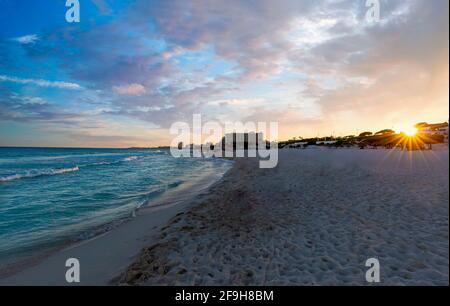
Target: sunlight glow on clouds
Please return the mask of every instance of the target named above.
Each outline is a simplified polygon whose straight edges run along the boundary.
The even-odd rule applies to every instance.
[[[146,91],[145,87],[143,85],[134,83],[134,84],[125,85],[121,86],[115,86],[113,87],[113,91],[119,94],[137,95],[144,94]]]
[[[175,121],[191,121],[193,113],[202,113],[205,119],[230,120],[279,121],[280,138],[352,134],[365,130],[373,131],[423,121],[448,121],[448,21],[448,1],[398,0],[381,1],[381,22],[368,23],[365,19],[366,9],[365,0],[334,0],[184,1],[169,0],[87,1],[82,13],[86,21],[76,25],[58,22],[54,15],[48,15],[48,19],[24,18],[19,8],[16,15],[4,13],[2,6],[17,7],[31,4],[24,0],[2,0],[0,4],[0,21],[11,22],[21,19],[14,29],[0,26],[0,122],[5,132],[20,125],[22,131],[31,130],[47,141],[44,145],[96,146],[165,145],[169,143],[168,127]],[[43,0],[32,11],[43,16],[55,9],[55,1]],[[17,137],[0,145],[26,145],[24,138]]]

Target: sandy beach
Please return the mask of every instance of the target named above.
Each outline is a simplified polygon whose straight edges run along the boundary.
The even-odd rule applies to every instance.
[[[381,285],[448,285],[448,240],[448,200],[449,196],[448,165],[448,145],[437,146],[434,151],[403,152],[398,150],[378,150],[336,149],[281,150],[278,168],[272,169],[259,169],[255,159],[239,159],[221,182],[213,187],[208,195],[197,199],[198,203],[189,211],[176,217],[162,230],[156,242],[144,249],[120,280],[118,284],[141,285],[365,285],[366,260],[374,256],[381,264]]]
[[[441,145],[430,151],[403,152],[399,150],[326,149],[279,150],[279,165],[273,169],[259,169],[257,160],[253,158],[238,158],[222,179],[206,189],[185,191],[183,197],[166,198],[165,206],[141,210],[135,219],[104,235],[60,251],[34,266],[0,280],[1,285],[67,285],[64,279],[65,260],[70,257],[79,258],[81,266],[81,285],[359,285],[365,285],[366,260],[373,257],[379,260],[381,268],[381,285],[448,285],[449,258],[448,253],[448,215],[449,181],[448,145]]]

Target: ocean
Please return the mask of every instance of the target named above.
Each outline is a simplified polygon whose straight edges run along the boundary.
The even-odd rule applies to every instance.
[[[173,158],[169,150],[161,149],[95,149],[73,148],[0,148],[0,258],[18,257],[68,241],[77,241],[90,238],[100,232],[133,216],[136,209],[146,205],[152,205],[152,201],[172,190],[190,182],[196,178],[212,174],[224,174],[231,164],[223,159],[185,158]]]

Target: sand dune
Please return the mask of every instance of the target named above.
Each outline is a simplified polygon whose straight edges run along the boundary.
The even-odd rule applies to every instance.
[[[272,169],[259,169],[256,159],[239,159],[219,184],[214,185],[209,194],[200,195],[192,209],[175,217],[161,232],[156,242],[146,248],[121,278],[120,284],[165,285],[365,285],[365,261],[372,257],[378,258],[381,266],[381,285],[448,285],[449,257],[448,215],[449,185],[448,145],[435,151],[409,152],[381,150],[334,149],[316,150],[281,150],[278,168]]]

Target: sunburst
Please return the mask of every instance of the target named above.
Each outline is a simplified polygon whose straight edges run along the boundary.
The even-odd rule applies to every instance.
[[[418,132],[418,130],[414,127],[410,126],[412,127],[409,127],[405,128],[402,132],[408,136],[410,137],[415,136]]]

